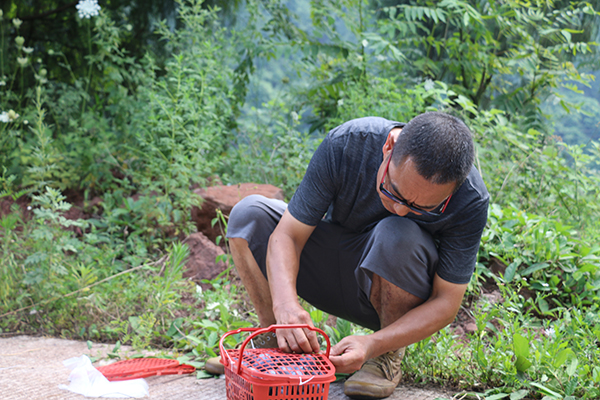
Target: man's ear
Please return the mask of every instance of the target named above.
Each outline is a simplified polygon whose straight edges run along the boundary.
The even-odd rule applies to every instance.
[[[385,157],[387,153],[391,151],[402,129],[403,128],[393,128],[389,133],[382,149],[384,157]]]

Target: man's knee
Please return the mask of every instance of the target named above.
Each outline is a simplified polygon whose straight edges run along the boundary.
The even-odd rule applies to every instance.
[[[356,275],[364,292],[370,295],[371,291],[371,276],[377,275],[401,289],[421,299],[427,299],[430,294],[433,278],[438,260],[437,248],[431,235],[418,226],[414,221],[401,217],[394,216],[383,219],[379,222],[372,232],[369,241],[368,249],[357,270]]]
[[[389,254],[391,261],[397,262],[398,257],[414,257],[422,263],[429,266],[437,264],[437,249],[434,241],[430,234],[425,231],[416,223],[410,219],[394,216],[381,220],[374,229],[374,245],[385,254]]]
[[[286,207],[285,203],[279,200],[270,199],[260,195],[250,195],[243,199],[234,206],[229,216],[227,236],[229,239],[236,238],[242,238],[249,242],[261,243],[267,241],[270,235],[279,221]]]
[[[229,216],[229,223],[238,223],[238,221],[246,221],[251,220],[260,219],[264,212],[260,206],[261,202],[264,198],[263,196],[259,195],[249,195],[238,202],[232,209]]]

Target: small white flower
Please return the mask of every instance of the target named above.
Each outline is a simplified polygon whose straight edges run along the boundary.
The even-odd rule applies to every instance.
[[[376,56],[376,59],[379,61],[385,61],[386,59],[386,57],[380,54]]]
[[[362,44],[363,47],[367,47],[368,45],[368,41],[365,39],[363,39]]]
[[[23,123],[24,125],[28,125],[29,124],[28,120],[24,120]]]
[[[15,28],[19,29],[23,21],[17,18],[15,18],[12,20],[14,27],[15,25]]]
[[[81,19],[85,18],[89,19],[93,16],[99,15],[99,10],[102,8],[98,4],[97,0],[80,0],[76,7],[78,11],[78,14]]]
[[[339,99],[337,102],[337,106],[339,107],[343,106],[344,102],[344,100],[343,99]]]
[[[11,122],[15,121],[19,116],[20,115],[13,111],[15,110],[9,110],[8,112],[4,111],[0,114],[0,122],[8,123]]]
[[[19,48],[20,47],[24,45],[25,40],[22,36],[18,36],[15,38],[15,42]]]
[[[23,53],[24,51],[27,55],[28,54],[32,53],[34,49],[30,47],[23,47]]]
[[[434,89],[434,83],[431,79],[427,79],[424,84],[424,88],[426,91],[430,91]]]
[[[29,206],[28,205],[27,210],[31,210],[32,208],[33,207]]]
[[[17,57],[17,62],[21,65],[19,66],[24,67],[27,63],[29,59],[26,57]]]
[[[293,121],[296,122],[299,120],[299,116],[297,112],[293,111],[290,114],[292,118]]]
[[[544,328],[543,333],[548,337],[554,337],[555,333],[555,331],[553,327],[549,327],[551,328],[545,329]]]
[[[6,84],[7,83],[3,80],[1,81],[0,82],[0,86],[5,86]]]
[[[28,313],[31,315],[37,314],[39,312],[34,308]]]

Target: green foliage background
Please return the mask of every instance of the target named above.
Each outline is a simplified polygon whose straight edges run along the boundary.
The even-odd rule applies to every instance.
[[[216,353],[220,336],[231,329],[256,324],[256,318],[230,270],[209,284],[209,291],[181,277],[188,249],[179,242],[196,229],[190,221],[190,209],[203,201],[191,190],[219,179],[226,184],[248,181],[278,185],[291,198],[317,145],[328,130],[349,119],[371,115],[406,121],[426,110],[440,110],[462,117],[473,130],[478,152],[476,162],[493,199],[476,269],[465,304],[478,329],[460,341],[449,328],[411,347],[404,375],[416,382],[448,383],[465,390],[464,397],[571,399],[600,397],[598,305],[600,286],[599,208],[600,166],[598,84],[586,68],[597,62],[598,2],[445,1],[319,0],[296,2],[273,0],[234,2],[188,0],[135,2],[126,0],[100,2],[100,14],[89,19],[78,18],[74,1],[6,1],[0,6],[0,242],[0,333],[43,333],[72,338],[128,342],[138,349],[160,345],[201,366],[205,357]],[[326,329],[334,341],[363,330],[339,319],[336,327],[324,326],[328,316],[311,308],[314,322]],[[87,219],[67,218],[75,200],[82,202]],[[485,299],[490,286],[500,290],[503,300],[492,304]],[[501,274],[491,273],[490,265],[503,265]],[[226,229],[225,217],[216,222]],[[232,346],[241,337],[229,337]]]

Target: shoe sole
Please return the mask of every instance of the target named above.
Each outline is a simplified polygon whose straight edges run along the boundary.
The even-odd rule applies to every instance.
[[[360,400],[370,400],[383,399],[389,397],[393,392],[395,388],[388,394],[379,394],[368,393],[368,389],[373,387],[373,385],[366,385],[362,387],[344,387],[344,394],[349,397],[353,399]]]

